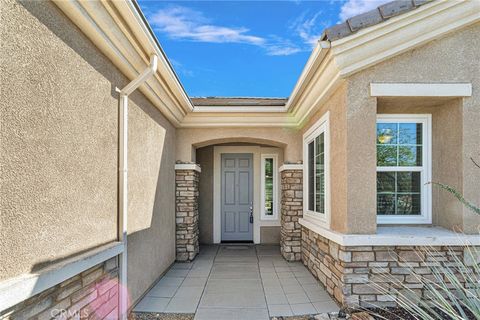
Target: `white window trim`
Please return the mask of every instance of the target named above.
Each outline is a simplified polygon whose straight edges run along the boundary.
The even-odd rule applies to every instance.
[[[323,116],[304,133],[303,138],[303,208],[304,218],[329,230],[331,221],[330,212],[331,207],[330,200],[330,141],[329,118],[329,112],[327,111]],[[323,214],[308,210],[308,202],[309,198],[308,187],[308,142],[321,134],[324,133],[324,139],[325,171],[325,213]]]
[[[396,123],[400,122],[405,123],[423,123],[422,142],[422,169],[418,170],[418,167],[377,167],[376,171],[421,171],[421,177],[422,193],[421,202],[421,215],[384,216],[377,215],[377,224],[432,224],[432,189],[431,184],[426,183],[431,182],[432,170],[432,138],[431,134],[432,130],[431,125],[431,114],[377,114],[377,123]]]
[[[279,211],[278,190],[278,158],[277,154],[262,154],[261,157],[261,220],[278,220]],[[272,158],[273,160],[273,190],[273,200],[274,206],[273,215],[269,216],[265,214],[265,205],[264,207],[265,201],[265,159]]]
[[[471,97],[472,93],[472,83],[370,83],[370,95],[373,97]]]

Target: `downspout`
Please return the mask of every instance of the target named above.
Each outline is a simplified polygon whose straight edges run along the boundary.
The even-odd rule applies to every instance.
[[[128,96],[157,71],[158,56],[154,54],[150,58],[150,64],[144,71],[121,90],[117,89],[120,95],[119,100],[119,166],[119,179],[118,183],[119,197],[118,228],[118,239],[123,245],[123,251],[119,257],[119,306],[118,311],[120,320],[126,320],[128,313],[127,267],[127,223],[128,201],[128,148]]]

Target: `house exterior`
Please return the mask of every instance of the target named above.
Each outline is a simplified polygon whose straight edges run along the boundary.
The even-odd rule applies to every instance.
[[[98,310],[97,317],[119,318],[127,313],[122,306],[133,306],[174,261],[192,261],[199,251],[199,245],[235,241],[278,244],[286,261],[302,261],[341,305],[395,305],[395,301],[368,285],[379,273],[390,274],[408,284],[410,269],[420,270],[429,264],[427,255],[420,256],[413,250],[436,246],[448,260],[447,245],[462,256],[464,243],[480,247],[480,217],[429,181],[451,185],[473,203],[480,203],[480,172],[473,161],[480,162],[480,3],[476,1],[396,1],[325,30],[289,98],[189,98],[135,1],[96,2],[84,1],[41,2],[8,0],[2,3],[1,157],[2,177],[0,258],[0,317],[48,319],[53,310],[74,311]],[[120,109],[118,88],[123,88],[157,60],[156,71],[128,98],[128,116]],[[480,263],[478,257],[468,258],[467,264]]]

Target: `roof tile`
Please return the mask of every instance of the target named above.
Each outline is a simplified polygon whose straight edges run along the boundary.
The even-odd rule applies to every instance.
[[[346,22],[343,23],[339,24],[338,24],[329,28],[325,30],[326,35],[329,40],[332,41],[343,38],[351,34],[352,34],[352,32],[350,28]]]
[[[383,18],[386,19],[396,16],[408,11],[412,10],[414,7],[413,2],[410,0],[409,1],[403,0],[397,0],[383,5],[378,8]]]
[[[349,23],[350,29],[354,32],[355,32],[363,28],[371,26],[379,23],[383,21],[382,17],[378,9],[374,9],[374,10],[369,11],[359,15],[353,17],[347,20],[348,25]]]
[[[348,36],[360,30],[380,23],[392,17],[397,16],[435,0],[397,0],[386,4],[385,4],[373,10],[350,18],[346,22],[327,28],[324,32],[321,39],[324,40],[334,41]]]
[[[425,4],[434,0],[413,0],[414,5],[417,7]]]

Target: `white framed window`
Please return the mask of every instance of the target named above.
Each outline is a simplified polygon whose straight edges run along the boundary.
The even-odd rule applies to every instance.
[[[377,224],[432,224],[431,205],[431,185],[426,183],[431,182],[431,114],[378,114],[377,119],[376,133],[377,163]]]
[[[304,196],[304,201],[303,205],[305,217],[313,219],[324,227],[330,228],[330,182],[329,168],[330,150],[329,127],[329,111],[324,116],[313,125],[303,136],[303,160],[304,168],[303,172]]]
[[[278,158],[276,154],[261,154],[261,203],[261,220],[277,220],[279,211],[278,194]]]

